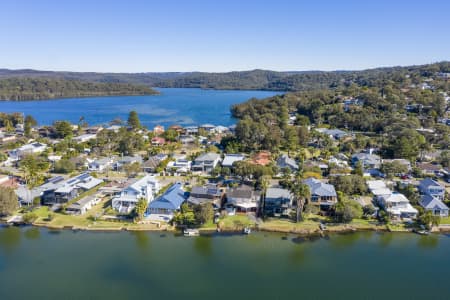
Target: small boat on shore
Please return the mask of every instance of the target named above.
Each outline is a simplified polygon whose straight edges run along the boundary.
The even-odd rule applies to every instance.
[[[322,223],[320,223],[319,226],[321,231],[323,231],[327,229],[326,225]]]
[[[249,234],[251,233],[251,228],[250,227],[246,227],[243,229],[243,233],[248,235]]]
[[[185,237],[186,236],[190,237],[193,236],[199,236],[199,230],[197,229],[184,229],[183,233]]]

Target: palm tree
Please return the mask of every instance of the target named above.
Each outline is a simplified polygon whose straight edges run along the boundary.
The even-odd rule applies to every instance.
[[[261,190],[262,188],[261,199],[262,201],[260,207],[260,215],[263,215],[264,213],[265,200],[267,189],[269,186],[269,181],[268,176],[262,176],[261,181]]]
[[[295,198],[297,203],[296,212],[296,222],[299,222],[303,220],[303,212],[304,206],[307,200],[310,195],[310,191],[309,186],[303,183],[297,179],[294,183],[291,188],[291,191]]]

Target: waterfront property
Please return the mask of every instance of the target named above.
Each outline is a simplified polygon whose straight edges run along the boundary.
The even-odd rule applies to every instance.
[[[305,180],[304,179],[303,183],[309,186],[310,192],[310,200],[312,204],[320,207],[321,209],[326,210],[330,209],[330,207],[334,206],[337,202],[337,194],[333,185],[324,183],[314,178],[309,178]]]
[[[394,192],[389,195],[383,196],[379,199],[379,203],[393,219],[398,219],[404,218],[409,219],[415,219],[419,211],[413,207],[408,200],[404,195],[399,193]]]
[[[153,217],[164,220],[168,221],[172,219],[175,212],[179,211],[182,203],[186,201],[186,194],[183,188],[182,183],[175,183],[170,187],[160,196],[150,203],[147,210],[147,214],[152,218]]]
[[[67,206],[65,210],[67,214],[83,215],[95,205],[99,202],[99,198],[95,196],[88,196],[86,197],[81,199]]]
[[[212,205],[215,210],[222,208],[222,204],[224,193],[223,189],[219,188],[216,184],[208,184],[204,186],[194,186],[191,191],[188,199],[187,200],[190,204],[197,205],[205,204],[207,203]]]
[[[259,209],[261,193],[254,190],[254,188],[247,185],[240,185],[240,186],[228,189],[226,193],[226,206],[230,207],[239,212],[255,212]]]
[[[293,196],[289,190],[281,188],[271,187],[267,189],[264,201],[264,210],[265,214],[269,215],[278,216],[289,216],[290,212],[293,207]]]
[[[53,204],[57,204],[66,203],[74,198],[80,194],[80,193],[85,192],[101,184],[103,180],[93,177],[88,173],[83,173],[83,174],[70,178],[66,180],[61,180],[61,178],[57,178],[52,180],[45,185],[44,190],[41,197],[42,203],[48,205]]]
[[[159,192],[160,188],[159,182],[154,176],[147,175],[142,178],[133,180],[120,192],[120,194],[112,199],[112,208],[116,210],[120,213],[127,214],[133,210],[140,199],[144,199],[149,203],[153,200],[155,195]]]
[[[444,217],[448,217],[449,213],[449,208],[438,198],[428,194],[426,194],[421,196],[419,203],[426,211],[431,211],[434,216]]]

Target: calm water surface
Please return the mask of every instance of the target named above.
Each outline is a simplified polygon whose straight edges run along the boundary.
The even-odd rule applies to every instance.
[[[0,112],[21,112],[26,115],[30,114],[34,116],[40,125],[50,125],[56,120],[68,120],[76,124],[82,115],[88,123],[92,125],[104,124],[118,117],[126,121],[129,111],[136,110],[139,114],[142,124],[151,128],[159,123],[165,126],[173,124],[188,125],[197,125],[208,123],[227,126],[234,123],[230,113],[230,105],[243,102],[253,97],[258,98],[264,98],[277,94],[276,92],[264,91],[252,91],[185,89],[158,89],[162,94],[154,96],[125,96],[109,97],[75,98],[39,101],[13,102],[0,102]]]
[[[283,239],[283,235],[256,233],[249,236],[177,237],[172,234],[119,232],[113,233],[58,231],[26,227],[0,229],[0,299],[244,299],[450,299],[450,255],[450,238],[442,235],[420,236],[410,234],[370,233],[360,233],[345,235],[334,235],[329,238],[312,241],[300,241],[291,236]]]

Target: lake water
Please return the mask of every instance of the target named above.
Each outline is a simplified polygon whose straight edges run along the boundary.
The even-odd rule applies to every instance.
[[[40,125],[50,125],[56,120],[68,120],[77,124],[82,115],[90,125],[104,124],[118,117],[126,121],[130,110],[137,110],[142,124],[150,128],[158,124],[166,126],[174,124],[187,125],[197,125],[208,123],[227,126],[234,123],[230,113],[230,105],[243,102],[253,97],[258,98],[265,98],[279,93],[267,91],[206,90],[198,89],[180,89],[169,88],[165,89],[158,89],[162,94],[154,96],[123,96],[109,97],[75,98],[39,101],[13,102],[0,102],[0,112],[18,112],[33,115]]]
[[[256,233],[248,236],[178,237],[172,234],[118,232],[112,233],[90,232],[54,231],[29,227],[0,229],[0,299],[216,299],[420,299],[448,299],[450,295],[450,254],[450,238],[443,235],[420,236],[411,234],[376,233],[370,232],[331,236],[327,239],[320,239],[313,241],[301,241],[292,236],[285,238],[281,234]]]

